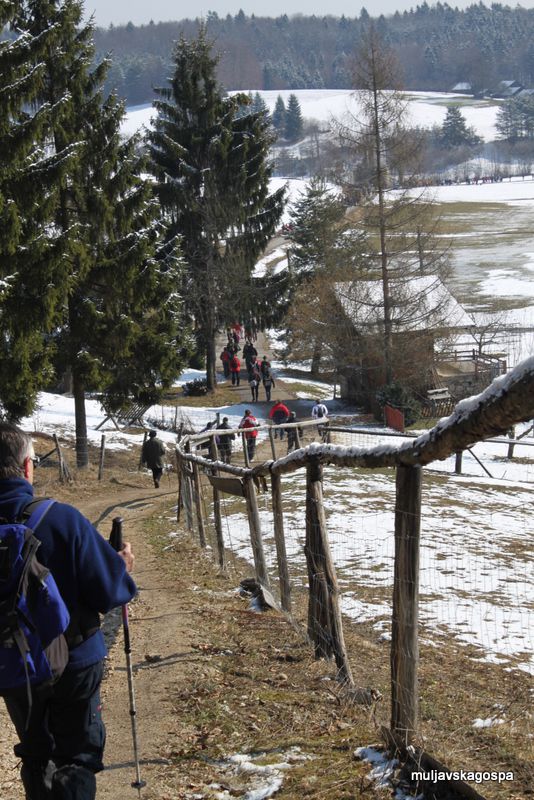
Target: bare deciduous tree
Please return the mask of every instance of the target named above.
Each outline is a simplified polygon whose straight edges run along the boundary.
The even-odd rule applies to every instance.
[[[371,23],[366,34],[362,39],[354,60],[353,83],[359,106],[358,111],[337,122],[337,130],[344,145],[353,152],[350,170],[346,166],[340,180],[357,205],[358,223],[369,236],[369,259],[381,284],[380,308],[382,335],[382,356],[385,384],[391,383],[394,377],[394,334],[400,330],[397,311],[405,301],[406,288],[413,278],[431,275],[442,281],[446,276],[448,259],[446,251],[438,245],[436,234],[439,224],[434,206],[424,191],[417,188],[422,146],[420,136],[409,127],[407,100],[400,94],[399,69],[392,52],[385,44]],[[409,307],[415,316],[423,314],[436,318],[440,309],[429,307],[422,297],[419,304],[412,291]]]

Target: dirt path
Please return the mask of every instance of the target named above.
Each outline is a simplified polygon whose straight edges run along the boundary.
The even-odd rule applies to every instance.
[[[161,715],[165,705],[173,665],[188,659],[191,652],[187,643],[191,641],[191,619],[194,615],[186,610],[178,599],[169,577],[158,568],[150,546],[143,537],[143,526],[148,518],[174,517],[176,497],[174,486],[165,486],[160,493],[150,488],[148,478],[140,475],[133,478],[129,476],[127,484],[113,482],[113,489],[82,500],[76,504],[84,514],[97,524],[104,535],[108,535],[113,517],[119,515],[124,518],[125,538],[131,541],[136,555],[135,578],[140,591],[139,597],[131,606],[131,630],[139,719],[141,749],[147,772],[160,761],[156,754],[160,752],[165,734],[165,726],[161,726]],[[122,635],[120,630],[108,660],[109,670],[104,686],[104,715],[108,732],[106,759],[109,770],[99,777],[99,798],[119,799],[128,794],[124,790],[133,781],[133,767],[130,761],[132,746],[127,685]],[[0,797],[4,800],[17,800],[23,796],[18,779],[17,762],[11,751],[16,738],[4,707],[0,704]],[[153,667],[144,657],[156,653],[160,659]],[[158,674],[154,680],[154,669]]]

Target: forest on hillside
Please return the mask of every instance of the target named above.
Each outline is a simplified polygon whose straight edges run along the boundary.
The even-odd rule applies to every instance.
[[[439,2],[431,7],[425,2],[411,10],[375,18],[374,24],[385,42],[394,50],[403,70],[403,83],[409,89],[448,91],[459,81],[470,81],[474,91],[488,90],[502,80],[517,80],[527,87],[534,86],[534,9],[514,8],[496,3],[489,8],[480,3],[461,10]],[[227,89],[252,89],[351,88],[351,60],[370,15],[363,8],[358,18],[303,16],[268,18],[247,16],[241,11],[234,16],[221,17],[210,11],[205,19],[208,34],[220,55],[218,77]],[[94,31],[98,58],[111,54],[112,62],[105,88],[113,89],[131,105],[153,101],[153,86],[163,86],[169,74],[174,44],[182,35],[189,39],[197,33],[198,19],[135,26],[131,23]]]

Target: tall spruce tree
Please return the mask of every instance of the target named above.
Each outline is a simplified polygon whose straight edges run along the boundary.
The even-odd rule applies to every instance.
[[[42,58],[54,35],[52,28],[45,28],[39,37],[33,36],[19,26],[19,3],[1,3],[0,8],[0,100],[0,322],[2,330],[0,341],[0,405],[2,414],[15,419],[31,412],[37,393],[50,373],[50,350],[43,335],[57,324],[66,293],[67,275],[63,236],[52,227],[57,200],[58,179],[74,154],[72,149],[49,153],[47,146],[47,130],[61,109],[62,103],[52,106],[38,100],[44,77]]]
[[[76,0],[27,0],[24,22],[33,36],[53,25],[56,37],[42,57],[44,66],[43,85],[39,96],[53,107],[65,97],[70,98],[50,127],[50,138],[57,153],[79,142],[84,143],[61,183],[54,227],[68,237],[69,288],[65,316],[55,337],[60,365],[71,372],[75,405],[77,466],[84,467],[88,463],[85,397],[88,389],[105,392],[115,406],[129,396],[154,399],[163,386],[167,385],[180,368],[180,340],[178,333],[179,302],[176,293],[176,252],[158,257],[162,230],[156,221],[157,205],[152,199],[151,188],[141,176],[143,164],[137,153],[138,140],[122,141],[119,131],[125,108],[113,96],[103,99],[102,87],[108,66],[105,61],[94,66],[93,24],[82,26],[82,4]]]
[[[442,144],[446,147],[453,147],[470,146],[480,144],[482,140],[476,133],[473,127],[468,127],[466,121],[459,108],[455,106],[448,106],[446,114],[441,130],[441,138]]]
[[[283,136],[285,132],[286,118],[286,109],[284,101],[281,95],[278,95],[272,115],[271,120],[274,129],[279,136]]]
[[[198,349],[206,354],[207,390],[214,390],[216,359],[215,340],[218,329],[243,315],[248,317],[254,300],[253,267],[275,229],[282,213],[284,189],[269,195],[268,186],[271,170],[268,157],[271,138],[268,120],[263,112],[238,117],[236,113],[243,96],[224,97],[216,77],[217,60],[202,25],[196,38],[190,41],[180,40],[174,51],[175,70],[169,86],[157,90],[158,98],[154,104],[158,114],[149,137],[150,151],[158,196],[167,219],[169,237],[180,236],[186,265],[183,284],[183,292],[195,331]]]
[[[355,230],[346,216],[346,207],[341,198],[339,190],[327,184],[323,178],[314,177],[293,206],[291,217],[292,224],[289,236],[292,243],[288,253],[291,277],[292,305],[288,316],[289,324],[288,337],[292,353],[297,354],[305,360],[311,359],[311,375],[318,375],[321,361],[327,348],[333,353],[337,350],[333,343],[339,332],[332,311],[334,304],[331,297],[336,281],[354,280],[365,272],[365,235],[359,230]]]
[[[285,127],[284,131],[285,137],[288,141],[293,142],[297,141],[302,138],[303,130],[303,119],[299,101],[295,93],[289,96],[285,119]]]

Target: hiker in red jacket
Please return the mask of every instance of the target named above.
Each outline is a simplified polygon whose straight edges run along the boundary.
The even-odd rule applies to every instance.
[[[227,346],[225,346],[222,351],[220,355],[220,359],[222,362],[225,380],[230,376],[230,363],[232,356]]]
[[[239,424],[239,428],[246,430],[245,437],[249,462],[252,462],[255,454],[256,440],[258,433],[257,427],[259,424],[256,418],[249,409],[245,409],[244,415]]]
[[[268,415],[274,425],[278,426],[288,421],[290,414],[288,407],[281,401],[275,401]],[[284,428],[276,428],[274,433],[275,439],[279,433],[281,441],[284,437]]]
[[[237,355],[235,353],[230,361],[230,369],[232,381],[232,385],[240,386],[240,374],[241,366],[240,361]]]

